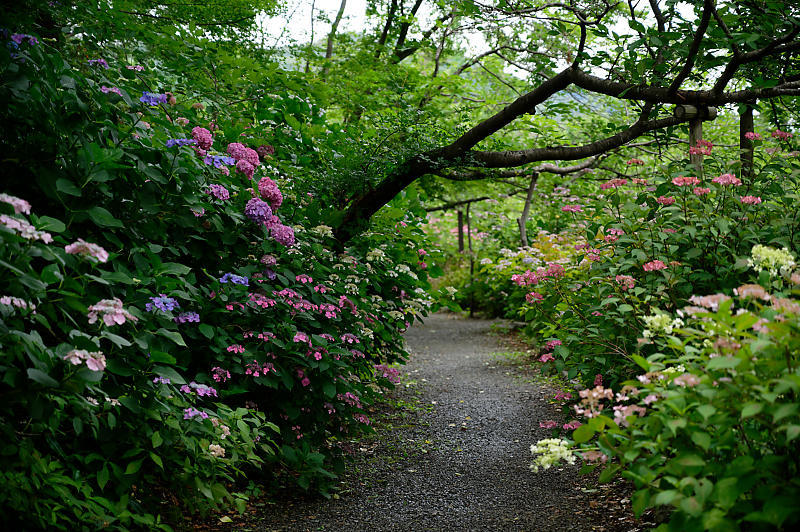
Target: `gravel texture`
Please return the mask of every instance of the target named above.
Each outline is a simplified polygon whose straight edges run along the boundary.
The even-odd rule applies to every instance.
[[[609,529],[597,522],[598,512],[588,509],[597,506],[581,488],[587,481],[577,474],[577,466],[557,467],[535,474],[529,470],[531,443],[551,436],[551,431],[538,427],[541,420],[561,418],[557,407],[550,403],[554,391],[522,380],[490,353],[505,350],[490,333],[491,321],[462,319],[452,315],[436,314],[410,329],[405,337],[412,356],[403,371],[415,382],[420,403],[431,408],[418,408],[403,427],[383,436],[371,449],[362,447],[353,451],[362,454],[356,460],[357,471],[345,480],[346,489],[338,499],[283,500],[269,506],[246,528],[258,530],[420,531],[513,531],[588,530]]]

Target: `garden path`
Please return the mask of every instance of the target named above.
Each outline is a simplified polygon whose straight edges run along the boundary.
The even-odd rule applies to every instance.
[[[346,482],[347,490],[337,499],[324,500],[280,501],[260,515],[258,530],[393,531],[530,531],[611,529],[596,521],[598,512],[588,509],[597,506],[582,489],[576,466],[550,469],[534,475],[529,469],[531,443],[550,436],[550,431],[539,427],[539,421],[559,418],[558,408],[549,402],[554,391],[521,379],[514,369],[490,354],[504,350],[490,333],[492,321],[467,319],[447,314],[434,314],[408,331],[405,337],[412,356],[403,371],[410,376],[422,404],[433,408],[421,408],[402,428],[391,432],[370,449],[369,445],[353,450],[357,453],[371,455],[371,459],[357,458],[358,471]],[[411,392],[402,390],[400,397]]]

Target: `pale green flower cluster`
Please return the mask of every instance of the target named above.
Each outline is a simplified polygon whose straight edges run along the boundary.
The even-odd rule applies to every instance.
[[[320,225],[311,229],[311,233],[312,232],[321,236],[333,237],[332,227],[325,225]]]
[[[657,334],[671,334],[673,329],[682,327],[684,323],[680,318],[672,319],[670,315],[661,313],[658,313],[653,315],[643,317],[643,319],[647,328],[643,331],[643,335],[645,338],[649,338]]]
[[[753,247],[751,253],[751,257],[748,261],[748,265],[753,268],[758,272],[766,269],[772,275],[788,275],[796,265],[794,257],[787,247],[780,249],[765,246],[758,244]]]
[[[562,460],[569,464],[574,464],[576,461],[576,457],[571,449],[569,449],[570,443],[566,440],[555,438],[539,440],[536,444],[531,445],[531,451],[535,456],[534,460],[530,465],[531,471],[536,472],[540,469],[548,469],[553,465]]]

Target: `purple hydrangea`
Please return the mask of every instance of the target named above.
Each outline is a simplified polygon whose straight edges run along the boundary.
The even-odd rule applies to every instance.
[[[184,409],[184,419],[186,420],[191,419],[196,416],[200,416],[201,419],[206,419],[210,416],[205,412],[197,409],[193,407],[188,408]]]
[[[159,310],[166,312],[179,308],[179,303],[173,298],[168,297],[164,294],[161,294],[157,297],[150,297],[151,302],[147,303],[145,307],[148,312]]]
[[[27,40],[29,45],[33,45],[38,44],[38,39],[32,35],[26,34],[12,34],[11,39],[15,44],[20,45],[25,40]]]
[[[259,198],[253,198],[247,202],[245,209],[245,215],[252,221],[262,225],[268,223],[272,216],[272,211],[269,204]]]
[[[198,312],[183,312],[174,318],[175,323],[198,322],[199,324],[200,318]]]
[[[235,164],[236,160],[232,157],[217,155],[209,155],[204,158],[204,163],[208,165],[212,165],[217,168],[221,168],[227,165],[231,165]]]
[[[230,282],[233,284],[238,284],[246,286],[249,286],[249,281],[248,277],[244,276],[240,276],[232,273],[226,273],[219,279],[220,283],[226,283]]]
[[[88,64],[91,66],[97,65],[101,66],[105,69],[106,69],[110,68],[106,60],[102,58],[98,58],[100,59],[92,59],[88,60]]]
[[[168,139],[166,143],[166,148],[171,148],[177,146],[184,146],[193,145],[197,143],[194,139],[180,138],[175,139]]]
[[[295,237],[293,229],[291,227],[281,224],[275,224],[270,227],[271,236],[279,243],[288,247],[294,245],[295,241]]]
[[[218,184],[210,184],[206,194],[213,195],[216,199],[224,201],[230,198],[229,192],[226,187]]]
[[[152,93],[147,91],[143,91],[143,95],[140,99],[141,102],[151,106],[157,106],[160,104],[166,104],[168,100],[168,96],[166,94]]]
[[[213,135],[208,129],[198,126],[193,128],[191,132],[192,136],[197,142],[200,148],[204,150],[210,149],[213,143]]]
[[[158,376],[153,379],[153,383],[159,384],[170,384],[171,380],[170,379],[165,377]]]
[[[255,170],[255,166],[243,159],[236,162],[236,170],[249,178],[253,177]]]
[[[217,397],[217,392],[214,388],[201,384],[191,381],[188,385],[184,385],[180,387],[181,392],[186,393],[195,393],[199,396],[212,396]]]

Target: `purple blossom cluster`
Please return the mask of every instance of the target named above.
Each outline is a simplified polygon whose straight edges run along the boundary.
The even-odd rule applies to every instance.
[[[184,420],[191,419],[198,416],[202,419],[206,419],[210,416],[205,412],[197,409],[193,407],[189,407],[184,410]]]
[[[168,297],[164,294],[160,294],[159,296],[150,297],[150,302],[145,305],[146,312],[152,312],[159,310],[166,312],[180,308],[179,303],[173,298]]]
[[[272,211],[269,204],[259,198],[252,198],[247,202],[245,209],[245,214],[252,222],[264,225],[268,224],[271,220],[272,216]]]
[[[204,163],[207,165],[212,165],[216,168],[221,168],[227,165],[231,165],[235,164],[236,160],[231,157],[220,155],[209,155],[204,158]]]
[[[191,133],[193,138],[197,143],[201,150],[206,150],[210,149],[213,144],[213,136],[211,132],[207,129],[202,127],[197,126],[192,129]]]
[[[230,196],[229,192],[226,187],[218,184],[210,184],[206,194],[212,195],[215,198],[222,201],[229,200]]]
[[[197,141],[193,139],[183,138],[178,138],[174,139],[168,139],[166,143],[166,148],[171,148],[177,146],[179,147],[191,145],[196,145]]]
[[[88,308],[89,311],[87,316],[89,324],[94,324],[101,316],[103,321],[107,326],[111,326],[115,324],[121,325],[128,321],[136,322],[138,319],[123,308],[123,302],[117,298],[112,299],[104,299],[93,305]]]
[[[282,203],[283,199],[282,195],[276,183],[268,177],[264,177],[259,181],[258,188],[260,196],[269,203],[273,211],[278,209]]]
[[[195,322],[200,323],[200,315],[196,312],[182,312],[172,320],[175,322],[181,324],[189,322]]]
[[[203,384],[199,384],[193,381],[186,385],[182,385],[180,389],[183,393],[191,394],[195,394],[201,397],[208,396],[218,397],[217,390],[213,388]]]
[[[105,69],[106,69],[110,68],[106,60],[102,58],[98,58],[100,59],[92,59],[88,60],[88,64],[91,66],[101,66]]]
[[[110,87],[103,85],[100,87],[100,91],[105,94],[112,93],[114,93],[122,97],[122,93],[120,89],[117,87]]]
[[[152,93],[147,91],[143,91],[143,95],[140,97],[140,101],[145,104],[151,106],[157,106],[160,104],[166,104],[168,100],[167,94],[156,93]]]

